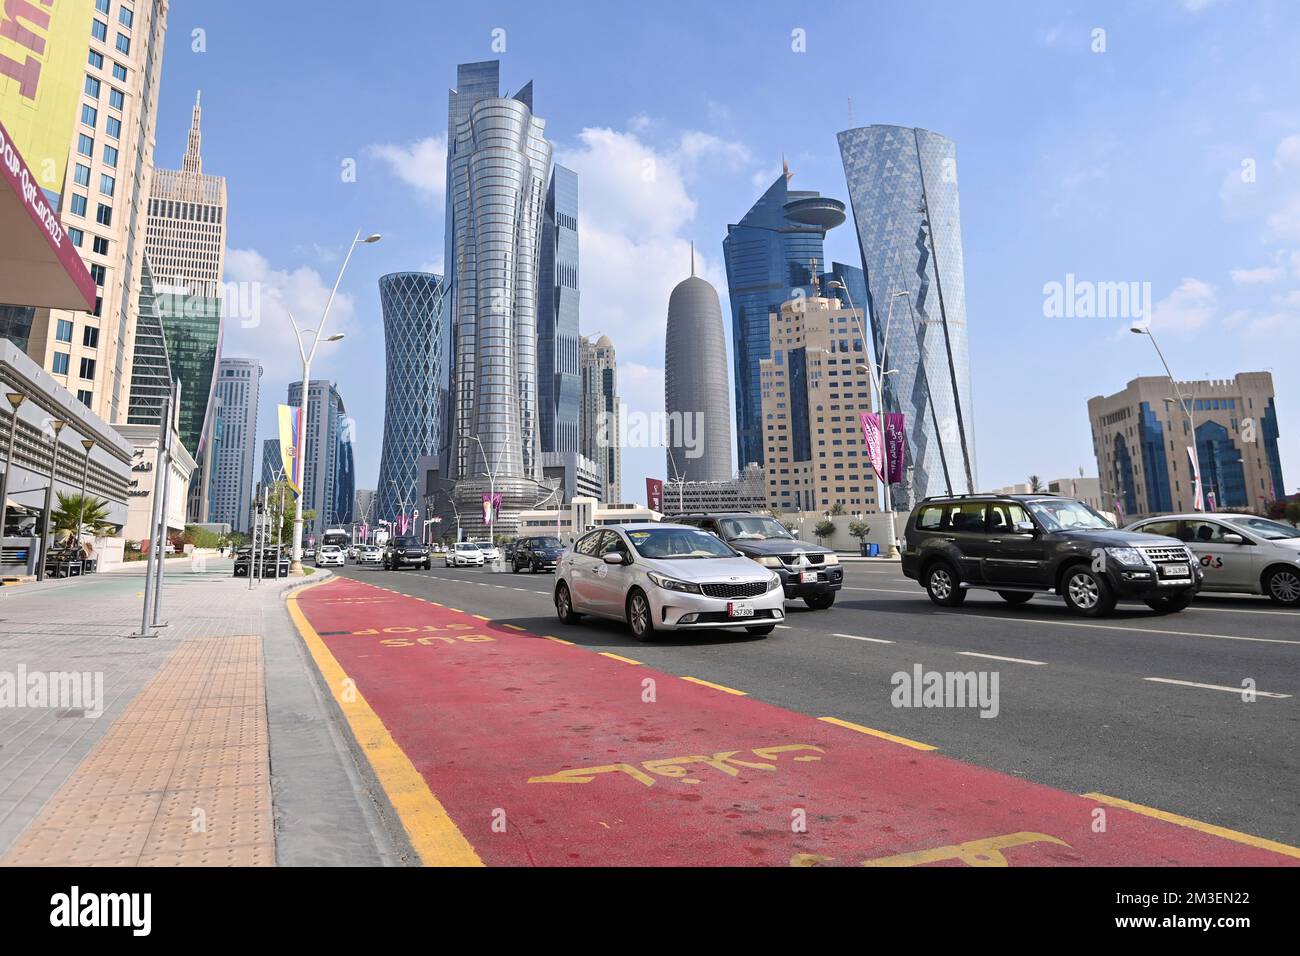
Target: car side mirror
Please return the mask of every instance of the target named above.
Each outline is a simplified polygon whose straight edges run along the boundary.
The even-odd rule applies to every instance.
[[[1032,535],[1037,533],[1037,528],[1032,522],[1026,521],[1017,521],[1015,527],[1016,534],[1027,534]]]
[[[1234,533],[1224,533],[1222,536],[1222,541],[1227,544],[1232,544],[1239,545],[1247,543],[1245,538],[1242,535]]]
[[[609,565],[623,565],[626,563],[625,556],[619,552],[608,552],[603,557],[604,562]]]

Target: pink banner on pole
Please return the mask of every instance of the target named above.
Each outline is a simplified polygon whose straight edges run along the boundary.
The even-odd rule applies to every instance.
[[[884,470],[884,443],[880,428],[879,421],[876,415],[864,412],[860,414],[861,424],[871,463],[877,474],[883,476]]]
[[[905,418],[904,413],[885,413],[885,439],[886,458],[888,462],[888,473],[887,482],[891,484],[901,483],[904,479],[904,466],[906,445]]]

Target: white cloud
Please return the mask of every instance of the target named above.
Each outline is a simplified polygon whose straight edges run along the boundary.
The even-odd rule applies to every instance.
[[[223,355],[256,357],[264,366],[263,390],[270,388],[272,394],[284,395],[284,384],[301,379],[301,363],[297,343],[288,318],[290,311],[300,327],[313,328],[319,322],[329,296],[333,280],[324,278],[313,268],[300,266],[290,271],[277,269],[258,251],[249,249],[230,249],[226,261],[226,283],[236,283],[245,308],[238,308],[236,303],[228,303],[222,350]],[[340,291],[331,307],[327,334],[355,332],[355,302],[349,294]],[[340,348],[322,345],[313,365],[312,377],[329,377],[332,357]]]
[[[1285,271],[1283,267],[1279,265],[1250,268],[1240,268],[1231,270],[1230,275],[1233,282],[1239,285],[1256,285],[1272,283],[1284,277]]]
[[[1168,331],[1176,333],[1190,333],[1203,328],[1213,317],[1217,309],[1217,297],[1214,287],[1201,280],[1193,278],[1184,278],[1175,290],[1154,305],[1151,326],[1158,331]]]
[[[555,160],[579,173],[580,208],[579,233],[582,267],[582,326],[586,335],[598,332],[609,335],[620,355],[620,368],[632,357],[646,363],[661,356],[668,299],[673,287],[690,274],[690,243],[684,229],[694,220],[697,206],[688,189],[689,177],[718,167],[711,158],[727,166],[747,162],[748,150],[708,134],[687,132],[673,148],[655,148],[632,133],[603,128],[583,129],[576,146],[558,150]],[[720,288],[726,286],[716,262],[696,250],[696,272]]]
[[[622,402],[632,411],[641,413],[660,412],[664,411],[664,367],[653,367],[632,361],[620,361],[618,369],[618,388]]]
[[[445,134],[418,140],[405,146],[393,144],[375,144],[366,148],[366,155],[382,160],[399,180],[413,187],[425,198],[432,201],[442,200],[445,196],[447,140]]]

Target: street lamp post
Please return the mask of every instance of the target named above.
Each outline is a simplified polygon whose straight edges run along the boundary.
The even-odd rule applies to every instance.
[[[485,447],[478,436],[469,436],[470,439],[478,444],[483,458],[485,472],[489,479],[489,508],[488,512],[489,524],[489,546],[495,546],[494,525],[496,508],[495,499],[495,481],[497,472],[489,469]]]
[[[883,396],[883,378],[895,370],[886,370],[888,332],[892,321],[892,311],[895,298],[909,295],[908,290],[898,290],[891,293],[885,333],[881,349],[879,370],[874,364],[866,364],[876,394],[879,434],[882,445],[883,474],[878,474],[881,490],[882,505],[888,516],[889,534],[887,556],[891,558],[897,557],[895,518],[892,507],[889,473],[888,448],[886,441],[885,410]],[[846,284],[838,280],[830,280],[827,288],[843,290],[848,300],[850,310],[856,324],[865,350],[867,339],[864,326]]]
[[[302,333],[290,312],[288,316],[295,333],[303,368],[300,402],[301,417],[295,448],[295,467],[299,472],[298,508],[294,523],[290,575],[302,575],[304,571],[302,565],[303,508],[305,493],[305,438],[310,385],[310,366],[321,340],[331,307],[352,254],[357,245],[377,242],[381,238],[379,234],[372,234],[363,238],[359,230],[348,249],[322,315],[319,326],[313,332],[311,351],[304,350]],[[326,337],[325,342],[336,342],[344,338],[343,333]]]
[[[37,572],[37,580],[42,582],[45,578],[45,568],[49,545],[49,539],[52,533],[52,508],[54,484],[56,472],[59,447],[59,435],[68,422],[62,420],[54,420],[50,423],[54,433],[51,463],[46,491],[44,509],[42,520],[42,536],[40,544],[40,556]]]
[[[2,545],[7,525],[7,498],[9,477],[13,466],[14,450],[18,413],[18,409],[27,398],[24,394],[17,392],[8,392],[6,397],[11,406],[11,412],[7,451],[4,470],[0,478],[0,545]]]
[[[89,439],[82,439],[81,443],[86,452],[83,462],[83,474],[81,484],[79,504],[79,520],[77,530],[77,539],[79,544],[84,520],[85,504],[88,474],[88,467],[91,450],[95,447],[96,441]]]
[[[1190,433],[1190,447],[1192,463],[1195,473],[1193,477],[1193,510],[1199,511],[1203,510],[1202,480],[1198,445],[1192,404],[1189,399],[1185,399],[1173,374],[1149,327],[1135,325],[1129,330],[1134,334],[1147,336],[1155,349],[1165,369],[1180,407],[1187,419]]]

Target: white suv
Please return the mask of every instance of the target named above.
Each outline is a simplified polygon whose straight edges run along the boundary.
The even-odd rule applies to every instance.
[[[584,613],[625,621],[639,640],[652,640],[655,632],[691,629],[742,628],[754,635],[767,635],[784,619],[784,593],[779,575],[741,555],[712,534],[695,527],[666,523],[638,523],[590,531],[561,556],[553,598],[561,623],[575,623]]]

